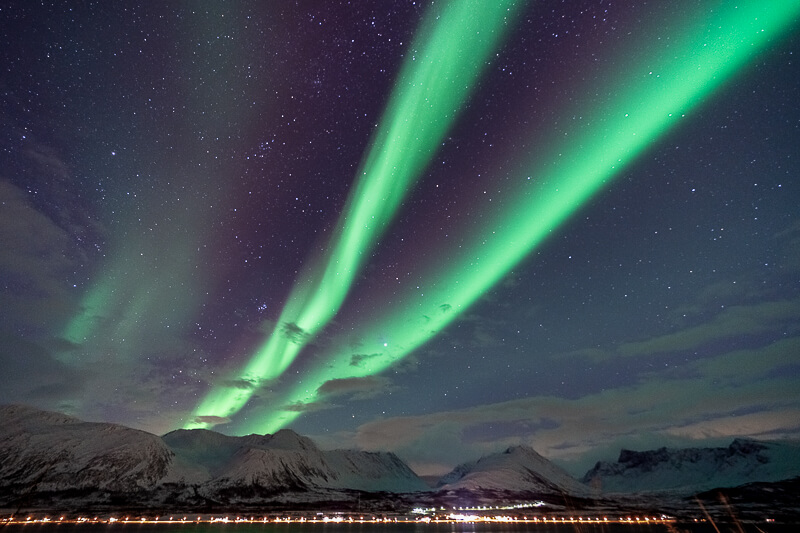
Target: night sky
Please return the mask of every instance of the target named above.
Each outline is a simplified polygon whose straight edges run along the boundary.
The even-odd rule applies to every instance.
[[[420,474],[444,473],[458,462],[525,443],[577,474],[627,448],[721,445],[737,437],[800,439],[800,3],[793,0],[707,1],[430,1],[48,2],[21,0],[0,6],[0,403],[22,403],[162,434],[173,429],[205,427],[228,434],[271,433],[288,426],[322,446],[395,451]]]

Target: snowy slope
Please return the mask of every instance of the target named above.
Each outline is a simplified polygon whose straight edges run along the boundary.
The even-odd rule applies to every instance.
[[[171,461],[172,453],[158,436],[114,424],[90,423],[60,414],[47,412],[23,406],[0,406],[0,486],[39,491],[56,491],[70,489],[95,488],[116,491],[124,491],[152,487],[164,476]]]
[[[440,490],[455,490],[459,489],[478,490],[497,490],[517,492],[564,493],[579,495],[587,493],[587,487],[527,446],[516,446],[508,449],[504,452],[483,457],[477,461],[460,465],[439,480]]]
[[[600,462],[584,476],[584,482],[606,493],[633,493],[666,491],[689,494],[721,487],[732,487],[754,482],[773,482],[800,476],[800,445],[796,443],[764,442],[737,439],[727,448],[714,448],[660,449],[642,452],[622,450],[617,462]]]
[[[385,491],[398,493],[424,491],[429,490],[428,485],[420,478],[399,458],[394,453],[386,452],[366,452],[350,450],[334,450],[325,452],[326,461],[338,474],[338,482],[346,486],[366,491]]]
[[[176,459],[167,479],[189,483],[205,483],[217,487],[226,486],[259,485],[266,488],[289,488],[294,490],[328,488],[373,491],[406,492],[425,490],[426,486],[408,467],[394,455],[346,450],[320,451],[311,440],[290,430],[281,430],[273,435],[236,437],[229,437],[207,430],[178,430],[162,437],[175,454]]]
[[[284,429],[274,435],[250,435],[243,437],[231,437],[207,430],[177,430],[164,436],[163,441],[175,452],[176,460],[167,478],[168,481],[180,480],[194,484],[210,484],[216,487],[226,486],[259,485],[263,487],[301,489],[317,486],[326,482],[331,475],[320,452],[311,440]]]
[[[357,490],[368,491],[407,492],[427,489],[426,485],[394,454],[351,451],[320,451],[312,441],[289,430],[282,430],[272,435],[226,436],[209,430],[178,430],[161,437],[113,424],[89,423],[67,416],[22,406],[0,406],[0,503],[41,494],[45,500],[48,493],[68,494],[77,491],[101,502],[110,493],[134,495],[140,500],[151,497],[178,502],[196,497],[203,501],[253,501],[259,498],[302,493]]]

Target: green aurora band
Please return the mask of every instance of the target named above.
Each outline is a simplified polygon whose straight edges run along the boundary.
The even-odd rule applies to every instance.
[[[277,400],[282,409],[257,418],[254,411],[236,427],[241,432],[273,432],[287,425],[315,403],[325,399],[325,383],[333,380],[364,377],[382,372],[434,337],[501,279],[559,226],[652,144],[680,122],[682,115],[702,102],[790,26],[800,13],[800,2],[754,0],[735,6],[724,1],[702,13],[688,15],[680,33],[674,34],[668,49],[642,48],[641,60],[626,67],[627,76],[614,75],[615,82],[597,87],[596,94],[612,95],[594,109],[581,109],[579,114],[587,118],[582,124],[554,134],[559,140],[539,149],[529,160],[522,163],[517,184],[501,204],[503,209],[490,214],[480,228],[472,228],[472,244],[450,254],[443,250],[433,270],[420,277],[430,282],[393,306],[391,311],[358,329],[359,339],[374,339],[361,345],[358,353],[344,343],[321,360],[326,362],[312,369],[292,391]]]
[[[72,346],[54,353],[61,362],[85,371],[95,365],[114,365],[122,376],[132,376],[140,366],[142,356],[180,353],[185,344],[180,338],[191,333],[186,328],[197,319],[209,277],[202,270],[204,240],[213,230],[216,213],[208,207],[210,198],[222,213],[225,200],[218,195],[210,197],[186,193],[191,190],[218,191],[231,171],[219,162],[229,150],[226,142],[217,143],[207,142],[179,146],[180,160],[173,160],[156,143],[143,142],[145,157],[152,157],[153,164],[139,163],[122,166],[112,181],[122,184],[150,173],[158,177],[152,189],[125,196],[124,202],[111,203],[110,209],[117,209],[121,220],[109,237],[106,254],[95,280],[81,298],[78,312],[62,326],[61,336]],[[246,105],[220,99],[214,88],[218,83],[208,83],[182,88],[187,104],[183,113],[176,114],[168,129],[175,137],[192,138],[198,130],[223,138],[235,139],[236,128],[249,116],[250,110]],[[191,13],[187,26],[190,37],[181,53],[184,60],[206,53],[204,61],[197,61],[193,77],[208,77],[209,70],[219,77],[213,81],[245,91],[233,68],[244,49],[232,44],[211,50],[188,43],[209,42],[223,30],[222,24],[237,19],[237,6],[213,4],[216,14],[213,18]],[[150,132],[149,122],[131,117],[131,127]],[[70,409],[87,402],[84,395],[69,400]],[[118,390],[124,384],[109,382],[93,385]],[[206,172],[197,172],[199,161],[205,161]],[[166,198],[180,201],[170,208]],[[213,65],[207,71],[203,65]]]
[[[503,36],[521,0],[455,0],[429,11],[408,54],[379,126],[358,172],[355,183],[331,241],[320,260],[309,261],[310,269],[301,274],[296,282],[272,334],[241,372],[211,390],[195,410],[185,428],[202,428],[210,426],[206,417],[226,418],[239,411],[248,401],[257,387],[280,376],[295,359],[302,349],[338,312],[359,272],[407,194],[419,178],[450,127]]]

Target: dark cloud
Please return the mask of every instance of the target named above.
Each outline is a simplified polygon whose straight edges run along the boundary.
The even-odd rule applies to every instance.
[[[519,438],[521,440],[528,440],[539,431],[546,430],[552,430],[558,428],[558,422],[545,418],[534,420],[526,419],[510,420],[488,421],[466,426],[462,433],[462,438],[465,443],[482,442],[494,442],[499,439]]]
[[[284,406],[281,409],[289,412],[306,413],[318,412],[328,410],[337,406],[324,402],[311,402],[309,403],[297,402],[292,404]]]
[[[85,375],[57,358],[55,354],[39,344],[15,335],[0,333],[0,403],[13,403],[23,398],[28,402],[50,408],[55,407],[60,399],[66,396],[81,396],[85,391],[86,381]]]
[[[231,380],[224,382],[223,386],[235,388],[243,390],[254,390],[258,387],[258,383],[254,381],[243,378]]]
[[[0,308],[0,316],[5,327],[14,330],[28,331],[38,335],[65,319],[74,309],[73,287],[69,284],[71,274],[79,264],[72,237],[49,218],[35,208],[28,200],[26,192],[6,181],[0,181],[0,279],[3,283],[3,304]]]
[[[353,400],[360,400],[367,399],[386,394],[395,388],[390,379],[380,376],[369,376],[365,377],[358,377],[328,380],[317,389],[318,394],[323,397],[335,397],[346,396]]]
[[[371,354],[353,354],[350,359],[350,366],[357,367],[361,367],[366,362],[372,359],[381,357],[384,355],[381,353],[373,353]]]
[[[794,278],[800,271],[800,222],[796,222],[784,230],[776,234],[774,238],[780,251],[778,259],[778,264],[783,273]]]
[[[767,343],[782,331],[796,331],[800,329],[800,299],[792,300],[764,301],[752,304],[723,307],[711,319],[699,324],[688,326],[667,334],[644,340],[622,343],[612,348],[588,348],[565,354],[564,357],[579,357],[599,361],[610,361],[620,357],[646,357],[659,354],[708,352],[707,348],[715,343],[725,342],[729,344],[737,339],[750,339],[750,342]]]
[[[108,234],[107,229],[94,214],[94,206],[80,196],[80,184],[76,182],[75,172],[56,149],[40,143],[30,143],[23,152],[28,164],[24,166],[25,182],[17,184],[31,189],[35,194],[33,204],[73,238],[76,244],[74,252],[84,262],[89,261],[92,254],[90,243],[102,242]]]
[[[215,426],[230,423],[231,419],[227,417],[223,417],[210,415],[208,416],[198,416],[193,419],[194,422],[198,424],[207,424],[211,426]]]
[[[309,336],[306,331],[295,323],[288,322],[283,324],[281,331],[282,333],[290,342],[302,345],[308,340]]]
[[[40,176],[39,181],[50,186],[57,184],[61,185],[62,192],[65,185],[69,183],[71,176],[71,172],[66,164],[54,149],[40,144],[30,145],[24,152],[24,155],[31,160],[30,170],[33,175]]]

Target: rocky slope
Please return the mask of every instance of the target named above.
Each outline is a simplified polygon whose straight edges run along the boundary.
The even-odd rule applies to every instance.
[[[582,478],[585,483],[604,493],[672,492],[686,495],[721,487],[735,487],[746,483],[782,481],[800,475],[800,445],[790,443],[768,442],[741,439],[737,439],[728,447],[712,448],[660,449],[640,452],[627,450],[622,450],[617,462],[599,462]]]

